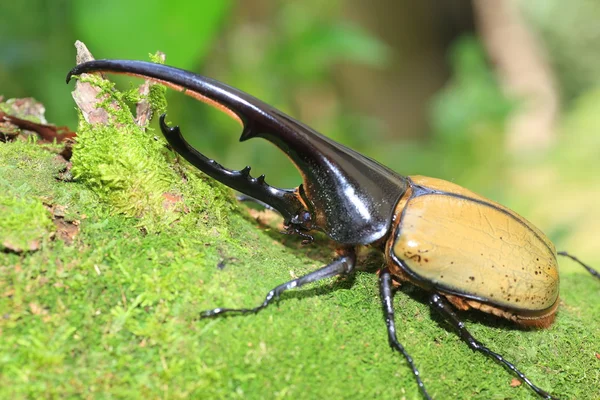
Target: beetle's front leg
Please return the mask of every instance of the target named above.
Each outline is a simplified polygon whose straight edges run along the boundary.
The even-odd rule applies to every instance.
[[[391,348],[399,352],[403,355],[410,367],[421,391],[425,399],[431,400],[431,398],[427,392],[421,379],[420,374],[415,365],[412,358],[397,339],[395,325],[392,288],[392,280],[390,272],[388,268],[383,268],[379,274],[380,294],[385,318],[388,334],[389,343]]]
[[[492,351],[474,338],[466,328],[464,322],[460,320],[449,302],[441,295],[434,293],[430,299],[430,305],[444,317],[458,332],[461,337],[473,351],[478,351],[495,360],[502,364],[513,372],[541,397],[545,399],[552,399],[556,400],[556,398],[535,385],[521,372],[511,363],[499,354]]]
[[[232,312],[245,314],[248,313],[256,313],[269,305],[272,301],[276,299],[284,292],[288,290],[300,287],[306,284],[339,275],[347,275],[353,271],[356,263],[355,249],[344,249],[341,255],[332,262],[326,266],[301,277],[282,284],[269,291],[264,300],[259,306],[253,308],[245,309],[217,308],[205,311],[201,313],[201,318],[211,317],[226,313]]]

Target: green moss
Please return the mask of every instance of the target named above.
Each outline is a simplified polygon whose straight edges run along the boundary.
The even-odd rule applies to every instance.
[[[148,100],[156,114],[161,114],[166,112],[167,107],[166,96],[167,88],[162,85],[155,85],[150,85],[150,88],[148,96]],[[152,62],[157,63],[164,64],[163,58],[160,53],[157,52],[156,54],[149,54],[149,57]]]
[[[167,108],[167,104],[165,94],[166,96],[167,87],[160,85],[152,85],[149,89],[148,99],[156,113],[159,114],[165,113]]]
[[[81,118],[72,160],[74,177],[89,186],[118,212],[138,218],[139,224],[149,231],[159,231],[176,221],[182,220],[188,214],[193,214],[195,220],[203,218],[212,220],[214,215],[224,219],[232,205],[222,189],[218,190],[211,184],[207,185],[193,172],[189,172],[190,177],[189,182],[181,176],[188,175],[186,168],[173,163],[173,156],[167,153],[162,138],[157,139],[151,129],[147,132],[135,124],[128,103],[140,100],[136,89],[122,93],[115,90],[113,84],[95,77],[82,79],[102,89],[100,96],[104,96],[101,106],[109,113],[110,123],[91,125]],[[152,106],[165,109],[164,89],[154,85],[150,92],[149,100]],[[214,209],[210,216],[205,212],[210,208]]]
[[[0,398],[285,398],[305,399],[336,398],[421,399],[413,378],[401,357],[389,349],[378,293],[376,274],[360,270],[354,277],[328,280],[284,295],[280,302],[255,315],[209,320],[199,319],[200,311],[219,306],[241,307],[257,305],[269,289],[295,276],[300,276],[326,263],[330,259],[318,245],[299,247],[298,241],[261,227],[232,202],[231,192],[191,170],[141,133],[125,128],[136,141],[116,131],[97,131],[98,138],[89,137],[75,151],[81,172],[96,178],[66,182],[55,178],[65,163],[33,142],[0,143],[0,193],[32,204],[42,202],[65,208],[65,219],[78,222],[79,232],[71,245],[57,237],[38,250],[21,254],[0,252]],[[538,385],[565,398],[595,398],[600,380],[600,362],[596,356],[600,339],[600,302],[590,301],[599,295],[600,284],[582,272],[568,272],[561,275],[562,302],[556,323],[548,330],[524,331],[483,313],[462,313],[472,334],[521,368]],[[525,386],[511,387],[512,375],[491,360],[473,352],[428,308],[426,295],[406,285],[395,297],[398,338],[412,355],[432,396],[438,399],[536,399]],[[167,190],[181,196],[173,211],[153,210],[154,194]],[[161,187],[143,183],[136,187],[148,194],[133,195],[134,182],[117,174],[144,176],[138,169],[153,172],[145,177]],[[161,232],[139,228],[145,213],[155,216],[149,222]],[[139,204],[129,210],[123,200],[134,197]],[[165,223],[164,215],[178,216],[174,223]],[[124,191],[122,200],[112,191]],[[374,261],[369,271],[381,265]]]
[[[14,251],[19,252],[38,249],[42,241],[48,238],[50,234],[54,231],[54,226],[48,212],[44,207],[41,201],[37,201],[32,199],[21,199],[0,194],[0,215],[4,215],[0,220],[0,250]]]

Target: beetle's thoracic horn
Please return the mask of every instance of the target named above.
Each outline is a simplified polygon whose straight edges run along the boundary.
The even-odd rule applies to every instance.
[[[178,134],[177,142],[181,147],[175,149],[202,170],[216,179],[235,189],[261,200],[278,210],[288,221],[301,212],[309,211],[312,217],[312,227],[320,230],[341,244],[369,244],[383,237],[388,231],[396,203],[406,190],[407,180],[384,166],[326,137],[269,105],[239,90],[212,79],[173,67],[141,61],[117,60],[95,60],[78,65],[67,75],[67,82],[71,76],[83,73],[104,71],[135,75],[155,80],[223,110],[242,123],[243,129],[240,142],[255,137],[262,137],[279,147],[294,163],[302,175],[303,183],[296,191],[273,188],[261,182],[249,181],[241,171],[230,171],[209,160],[194,149],[182,138],[178,131],[174,132],[163,124],[163,130],[170,142],[169,134]],[[212,165],[214,173],[207,172],[207,165]]]

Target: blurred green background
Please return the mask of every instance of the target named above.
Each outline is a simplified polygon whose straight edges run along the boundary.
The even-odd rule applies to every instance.
[[[370,5],[356,0],[315,1],[216,1],[100,0],[93,2],[28,0],[3,3],[0,7],[0,92],[5,98],[33,96],[45,104],[49,122],[76,127],[76,111],[63,76],[74,64],[76,38],[86,43],[96,58],[146,59],[157,50],[167,53],[167,64],[203,73],[242,89],[274,105],[329,136],[376,159],[403,174],[423,174],[451,180],[512,207],[546,231],[560,248],[567,247],[589,260],[599,260],[596,242],[600,234],[600,29],[600,5],[595,0],[575,0],[567,4],[559,0],[481,1],[382,1]],[[232,169],[252,165],[255,173],[265,173],[270,184],[296,187],[300,177],[278,150],[259,140],[238,144],[239,127],[222,114],[171,91],[169,115],[192,139],[199,149]]]

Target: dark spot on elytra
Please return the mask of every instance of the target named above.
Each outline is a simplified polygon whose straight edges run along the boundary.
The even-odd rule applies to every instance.
[[[408,257],[409,258],[414,261],[419,262],[421,262],[421,256],[417,254],[415,254]]]
[[[472,282],[473,280],[474,282],[475,278],[474,276],[470,276],[469,278]]]

